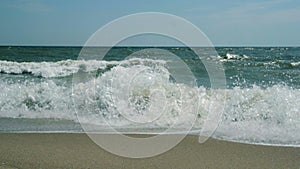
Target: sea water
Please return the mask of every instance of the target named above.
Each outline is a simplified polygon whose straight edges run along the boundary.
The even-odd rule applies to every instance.
[[[300,146],[300,48],[296,47],[219,47],[215,49],[219,54],[208,55],[203,59],[212,60],[222,64],[226,74],[226,86],[222,89],[212,88],[207,70],[201,59],[190,49],[185,47],[160,47],[160,49],[169,51],[179,57],[188,67],[194,76],[196,81],[194,85],[174,80],[168,66],[169,59],[164,60],[162,56],[157,57],[158,53],[152,52],[139,53],[148,57],[125,59],[131,54],[148,48],[146,47],[115,47],[109,50],[104,59],[77,59],[82,47],[37,47],[1,46],[0,54],[0,132],[84,132],[80,124],[100,126],[104,133],[109,125],[122,132],[133,133],[159,133],[176,123],[179,133],[187,126],[193,126],[190,133],[197,134],[201,129],[209,113],[209,105],[225,104],[225,108],[217,128],[213,135],[214,138],[248,143],[293,146]],[[137,73],[138,77],[131,81],[130,85],[124,86],[131,77]],[[121,89],[127,87],[132,93],[127,96]],[[163,95],[154,91],[164,89]],[[74,80],[74,76],[81,77],[79,81]],[[206,48],[198,48],[204,52],[205,54]],[[226,98],[222,95],[226,90]],[[162,113],[157,117],[155,113]],[[140,120],[144,123],[135,123]],[[126,104],[130,104],[130,110]]]

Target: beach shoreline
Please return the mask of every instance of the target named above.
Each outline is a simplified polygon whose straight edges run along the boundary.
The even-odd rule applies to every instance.
[[[198,143],[198,136],[189,135],[180,143],[175,147],[169,151],[160,155],[154,157],[141,159],[134,159],[126,158],[114,155],[104,150],[97,145],[85,134],[42,133],[0,133],[0,169],[5,168],[84,168],[224,168],[279,168],[300,168],[300,148],[254,145],[210,139],[202,144]],[[134,135],[134,137],[145,137],[145,135]]]

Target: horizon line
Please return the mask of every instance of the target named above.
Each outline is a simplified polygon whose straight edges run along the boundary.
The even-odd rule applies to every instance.
[[[123,46],[125,45],[109,46],[93,46],[75,45],[61,45],[44,44],[40,45],[32,44],[15,44],[11,45],[7,44],[0,44],[0,47],[178,47],[182,48],[191,47],[251,47],[255,48],[264,47],[300,47],[300,45],[256,45],[224,45],[206,46],[188,46],[170,45],[133,45]]]

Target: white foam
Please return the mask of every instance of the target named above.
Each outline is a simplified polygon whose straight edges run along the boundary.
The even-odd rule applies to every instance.
[[[300,64],[300,62],[292,62],[291,65],[294,66],[299,66]]]
[[[255,86],[252,88],[243,89],[237,88],[228,91],[227,106],[223,119],[216,133],[217,137],[225,139],[238,141],[259,143],[282,144],[299,144],[300,136],[299,132],[300,126],[300,98],[298,97],[300,94],[300,89],[293,89],[289,87],[280,85],[276,85],[265,89]]]
[[[223,56],[218,56],[218,58],[219,58],[221,62],[228,62],[238,60],[249,59],[250,57],[246,55],[242,55],[234,54],[227,53],[226,55],[222,57]]]
[[[248,59],[249,57],[250,56],[244,55],[240,55],[227,53],[225,58],[228,59]]]

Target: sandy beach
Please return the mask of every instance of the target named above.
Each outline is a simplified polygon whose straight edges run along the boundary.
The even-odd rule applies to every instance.
[[[239,168],[260,168],[288,168],[295,169],[300,167],[300,148],[286,147],[280,147],[252,145],[228,142],[211,139],[202,144],[199,144],[196,136],[187,136],[183,141],[170,151],[155,157],[143,159],[132,159],[120,157],[109,153],[99,147],[84,134],[0,134],[0,169],[9,168],[26,168],[30,169],[37,168],[112,168],[215,168],[232,168],[230,169]]]

